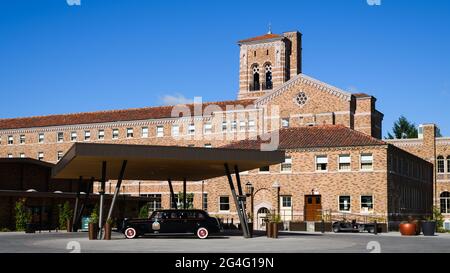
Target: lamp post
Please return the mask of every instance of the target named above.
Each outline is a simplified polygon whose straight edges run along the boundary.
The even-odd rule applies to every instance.
[[[246,183],[246,196],[249,197],[250,197],[250,205],[251,217],[252,225],[254,222],[254,187],[250,181]]]
[[[272,188],[276,189],[277,193],[277,214],[280,215],[280,190],[281,186],[277,180],[272,186]]]

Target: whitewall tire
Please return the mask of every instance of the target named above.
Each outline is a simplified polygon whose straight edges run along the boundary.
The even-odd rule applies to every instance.
[[[203,227],[202,227],[198,229],[197,232],[197,237],[200,239],[206,239],[209,235],[209,233],[207,229]]]
[[[133,239],[137,237],[137,233],[135,229],[133,228],[128,228],[124,231],[126,232],[124,233],[126,238],[129,239]]]

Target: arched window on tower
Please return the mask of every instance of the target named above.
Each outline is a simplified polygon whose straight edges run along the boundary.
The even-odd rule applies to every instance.
[[[443,156],[438,156],[437,159],[437,173],[444,173],[445,171],[445,161]]]
[[[250,91],[259,91],[260,89],[260,78],[259,71],[260,73],[259,66],[256,64],[254,64],[252,69],[253,75],[253,80],[251,84],[250,85]]]
[[[442,192],[440,196],[440,205],[441,213],[446,214],[450,214],[450,192]]]
[[[272,74],[272,68],[271,64],[266,64],[265,67],[265,82],[263,86],[264,91],[265,90],[269,90],[273,89]]]

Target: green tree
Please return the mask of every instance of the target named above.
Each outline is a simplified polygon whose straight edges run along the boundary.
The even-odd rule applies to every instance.
[[[401,116],[394,124],[392,129],[393,133],[392,135],[389,131],[387,139],[404,139],[417,138],[418,136],[418,131],[416,125],[408,120],[405,116]]]
[[[70,203],[67,201],[63,204],[58,205],[59,211],[59,228],[61,229],[65,229],[67,225],[67,221],[71,219],[73,215],[73,212],[71,208],[70,207]]]
[[[16,229],[18,231],[22,231],[26,229],[26,225],[31,222],[32,218],[32,216],[31,212],[25,205],[26,199],[22,199],[18,200],[15,205],[15,209]]]

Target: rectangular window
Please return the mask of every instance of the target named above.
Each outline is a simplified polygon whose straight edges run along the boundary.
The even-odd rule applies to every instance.
[[[252,132],[256,131],[256,127],[255,122],[254,120],[250,120],[248,123],[248,128],[250,132]]]
[[[12,154],[8,154],[8,158],[13,158],[13,155]]]
[[[134,134],[133,132],[133,128],[127,128],[127,132],[126,137],[129,138],[133,138]]]
[[[361,170],[373,170],[373,155],[371,154],[362,154],[361,157]]]
[[[112,132],[112,139],[118,139],[119,137],[119,129],[113,129]]]
[[[178,137],[179,135],[179,130],[180,132],[179,127],[179,125],[172,125],[172,136],[174,137]]]
[[[158,125],[156,128],[156,136],[159,137],[163,137],[164,135],[164,127],[162,125]]]
[[[141,137],[144,138],[148,138],[149,136],[149,134],[148,127],[142,127],[141,133]]]
[[[57,142],[63,142],[64,140],[64,133],[62,132],[58,132],[57,135]]]
[[[211,134],[212,132],[212,126],[211,122],[208,122],[204,124],[204,134]]]
[[[77,141],[77,133],[75,132],[71,132],[71,141],[73,142]]]
[[[204,147],[207,148],[212,148],[212,144],[205,144]]]
[[[270,166],[263,166],[265,167],[261,167],[259,170],[259,172],[266,173],[270,172]]]
[[[361,212],[366,213],[374,212],[373,211],[373,206],[374,208],[373,201],[373,196],[361,196]]]
[[[13,145],[14,143],[14,139],[12,135],[11,135],[9,136],[8,137],[8,145]]]
[[[20,158],[25,158],[25,153],[20,153]]]
[[[351,169],[351,156],[349,155],[339,155],[339,171],[350,171]]]
[[[219,210],[222,211],[229,211],[230,209],[229,197],[227,196],[223,196],[219,197]]]
[[[91,132],[89,131],[85,131],[84,134],[84,140],[86,141],[90,141],[91,137]]]
[[[188,134],[190,135],[194,135],[195,133],[195,123],[194,125],[193,123],[189,125],[188,130]]]
[[[292,170],[292,157],[290,156],[286,156],[285,158],[285,162],[281,164],[281,172],[291,172]]]
[[[158,210],[162,208],[161,201],[161,194],[148,194],[150,195],[146,195],[146,197],[149,197],[153,199],[148,203],[149,207],[149,211],[152,212]]]
[[[57,154],[57,161],[60,161],[61,160],[63,156],[63,152],[62,151],[58,151]]]
[[[44,153],[43,152],[39,152],[38,155],[38,160],[42,161],[44,158]]]
[[[281,124],[282,128],[289,128],[289,124],[290,122],[289,118],[284,118],[281,120]]]
[[[25,144],[26,140],[25,135],[20,135],[19,142],[21,144]]]
[[[316,156],[316,171],[327,171],[328,161],[328,157],[326,156]]]
[[[339,196],[339,211],[348,212],[350,211],[351,207],[351,200],[350,196]]]
[[[39,133],[38,136],[38,142],[40,143],[44,143],[45,137],[44,133]]]
[[[239,129],[241,132],[245,132],[247,128],[245,127],[247,126],[246,121],[240,121],[239,125]]]
[[[237,121],[232,121],[231,124],[231,130],[232,132],[236,132],[237,130]]]
[[[291,208],[292,206],[292,196],[282,196],[281,199],[281,207],[284,208]]]
[[[101,130],[98,130],[98,140],[104,140],[105,138],[105,131],[103,129],[99,129]]]
[[[222,122],[222,132],[227,132],[227,121],[223,121],[225,122]]]
[[[207,193],[203,193],[202,208],[205,211],[209,210],[208,209],[208,195]]]

